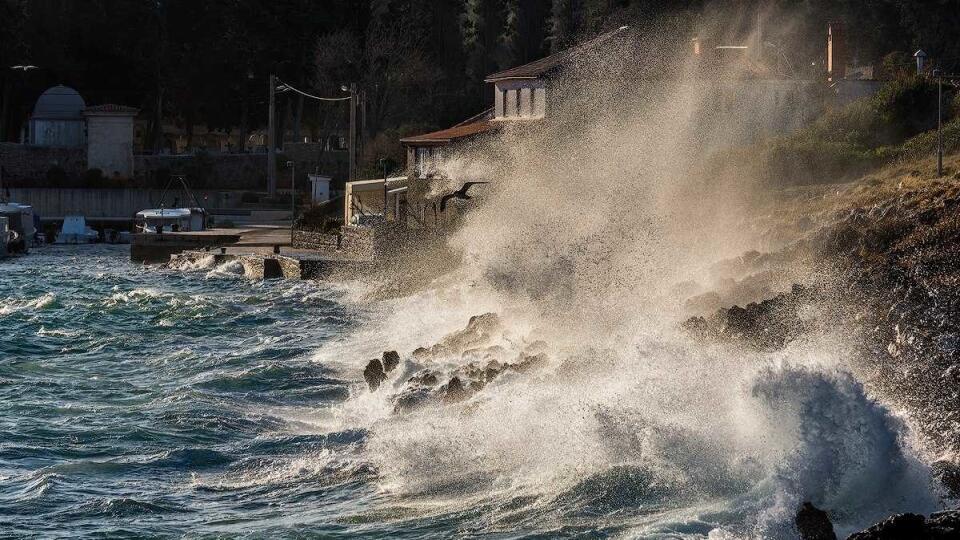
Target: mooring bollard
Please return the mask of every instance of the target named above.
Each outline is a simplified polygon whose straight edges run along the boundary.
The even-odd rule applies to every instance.
[[[273,245],[273,253],[275,254],[279,254],[280,252],[280,245]]]

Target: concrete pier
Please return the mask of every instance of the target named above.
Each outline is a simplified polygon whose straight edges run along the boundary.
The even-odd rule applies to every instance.
[[[170,261],[170,256],[189,250],[217,247],[237,243],[241,237],[241,231],[221,230],[208,230],[210,231],[155,234],[142,233],[133,235],[131,242],[131,260],[135,262],[152,263],[164,263]]]
[[[290,233],[288,228],[270,226],[235,229],[212,229],[204,231],[155,234],[134,234],[131,243],[131,260],[135,262],[156,263],[165,263],[170,261],[172,256],[187,251],[217,249],[224,247],[236,247],[246,250],[290,246]]]
[[[245,276],[252,279],[317,279],[326,278],[338,273],[349,273],[353,275],[369,272],[373,267],[373,260],[348,257],[340,257],[326,254],[322,255],[312,251],[282,248],[279,253],[274,253],[272,249],[264,248],[253,249],[241,247],[230,247],[219,249],[185,251],[172,256],[170,262],[171,266],[183,268],[207,266],[211,264],[217,266],[236,261],[242,265]]]

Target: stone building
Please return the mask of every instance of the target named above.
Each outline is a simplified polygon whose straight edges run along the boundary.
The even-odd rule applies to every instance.
[[[92,169],[100,169],[106,176],[132,177],[134,173],[134,154],[133,150],[134,130],[134,119],[139,112],[137,108],[111,104],[87,107],[83,113],[87,126],[87,168]]]
[[[47,90],[38,98],[28,123],[28,130],[23,140],[29,144],[37,146],[54,147],[79,147],[84,145],[86,138],[86,133],[83,112],[86,107],[85,101],[77,91],[62,85],[58,85]]]

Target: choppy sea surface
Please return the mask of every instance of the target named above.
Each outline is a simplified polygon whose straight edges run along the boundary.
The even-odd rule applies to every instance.
[[[892,512],[933,510],[938,505],[926,467],[907,442],[910,431],[852,376],[824,361],[835,354],[821,346],[770,357],[703,349],[678,336],[643,335],[617,349],[552,350],[555,360],[542,373],[500,377],[466,402],[395,415],[391,398],[418,367],[409,353],[492,306],[441,291],[395,302],[359,302],[345,284],[249,280],[230,265],[176,270],[130,264],[125,246],[48,247],[0,263],[0,538],[303,538],[794,538],[793,514],[800,501],[811,500],[831,511],[841,532],[848,533]],[[359,374],[365,359],[400,341],[402,365],[376,394],[368,391]],[[461,360],[431,366],[447,379]],[[523,338],[508,332],[502,344],[523,344]]]
[[[341,469],[331,455],[350,453],[363,434],[350,431],[318,435],[275,412],[345,400],[350,386],[310,359],[310,352],[326,341],[351,329],[355,316],[337,302],[337,292],[320,284],[252,281],[228,273],[188,274],[128,263],[128,247],[92,247],[47,247],[0,264],[0,536],[95,537],[206,535],[345,534],[356,527],[343,519],[363,511],[365,499],[376,496],[365,469]]]

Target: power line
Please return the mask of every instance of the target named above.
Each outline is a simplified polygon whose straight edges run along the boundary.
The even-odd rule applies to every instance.
[[[340,101],[344,101],[352,99],[352,97],[330,98],[315,96],[300,90],[296,88],[289,84],[277,79],[281,86],[278,86],[278,90],[284,91],[291,90],[306,97],[316,100],[323,101],[328,101],[333,102]]]

